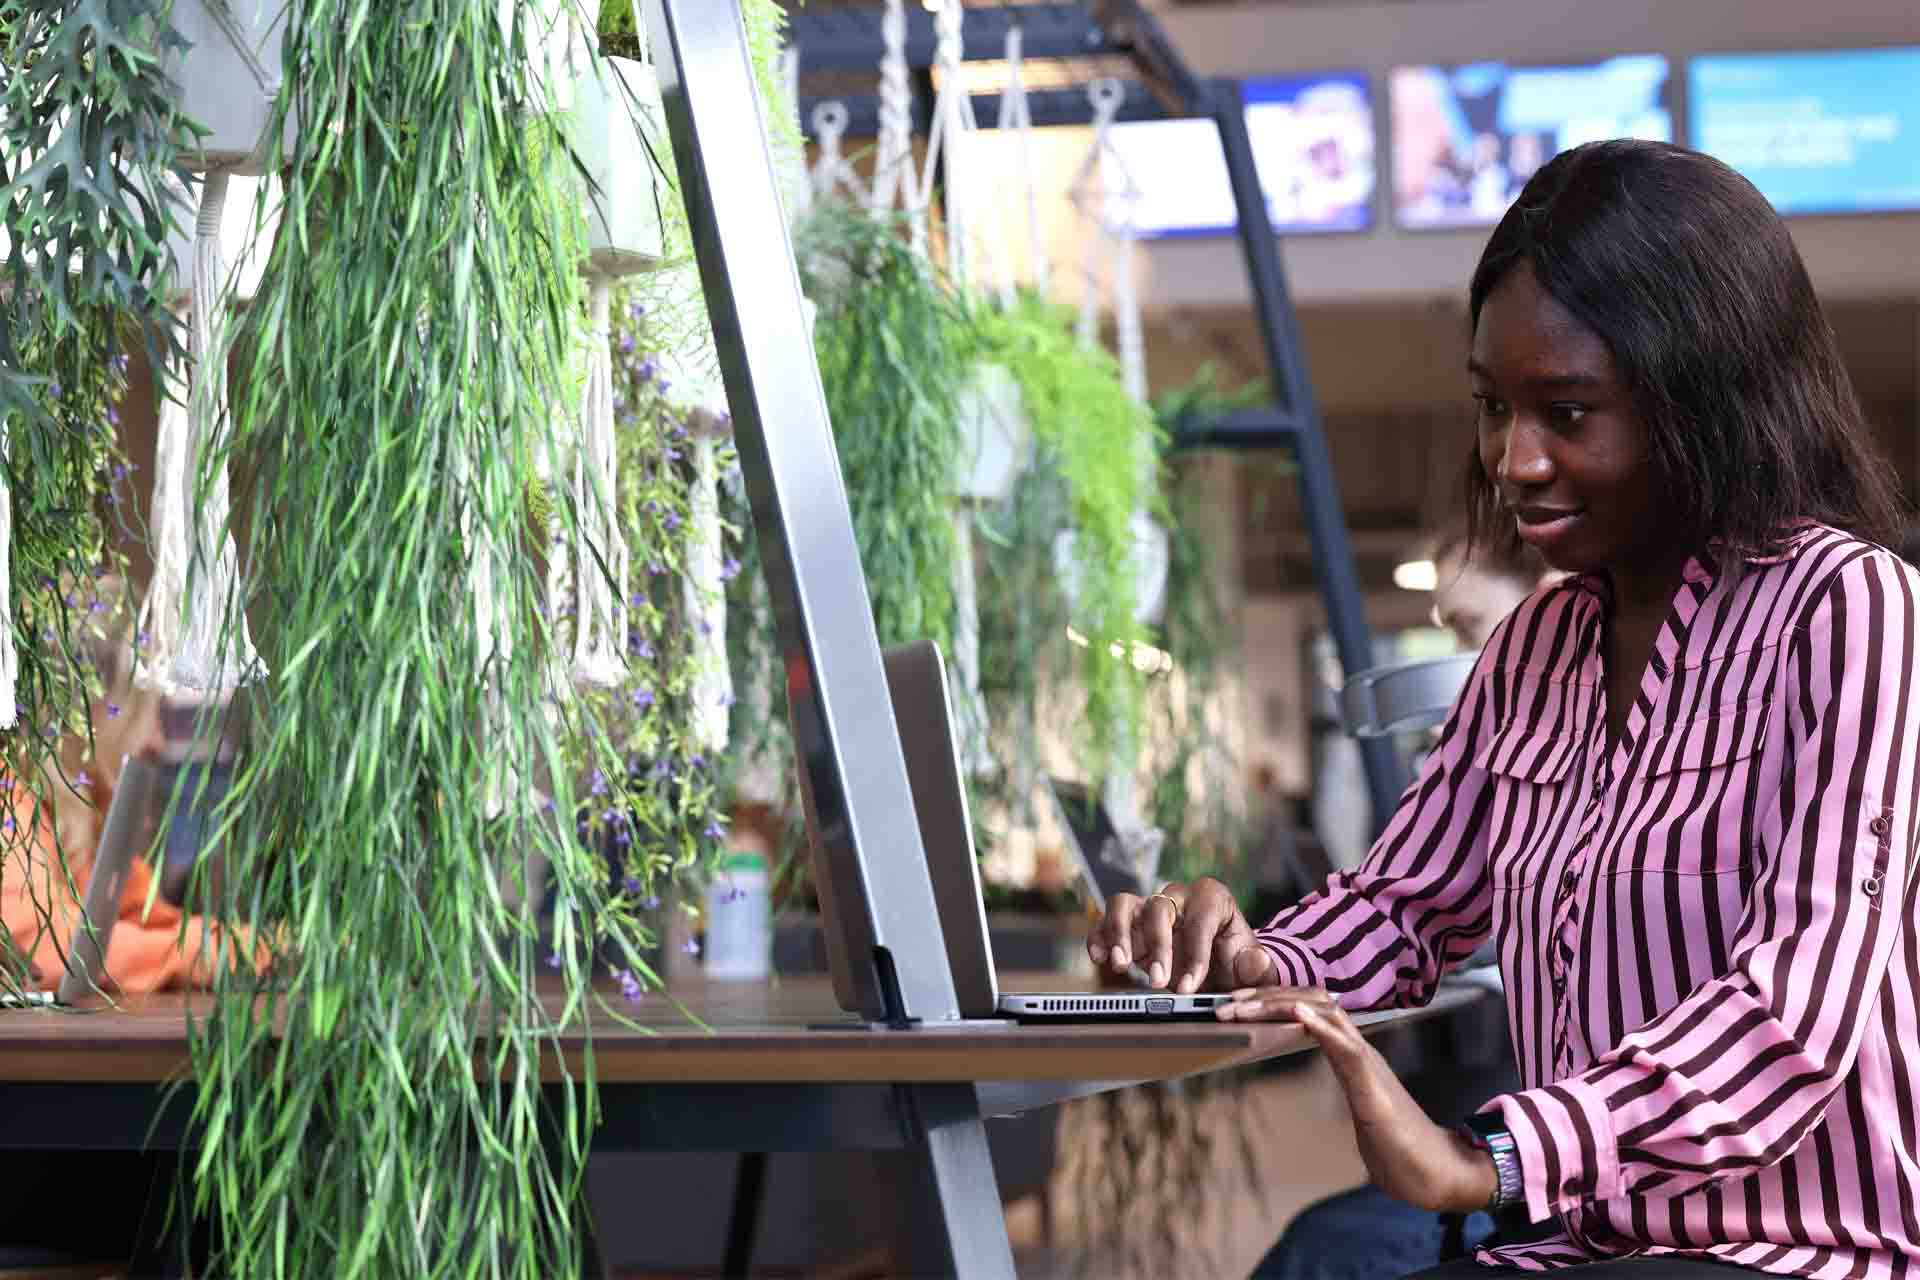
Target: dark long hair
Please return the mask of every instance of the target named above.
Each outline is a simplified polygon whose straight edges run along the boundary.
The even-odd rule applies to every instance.
[[[1783,222],[1749,181],[1712,157],[1667,144],[1620,140],[1587,144],[1560,154],[1536,172],[1492,234],[1471,281],[1469,314],[1476,329],[1484,301],[1513,267],[1527,263],[1544,291],[1603,340],[1629,387],[1649,435],[1656,484],[1664,505],[1687,522],[1677,532],[1698,549],[1724,550],[1736,570],[1741,557],[1777,553],[1792,522],[1810,518],[1885,545],[1898,537],[1904,506],[1891,478],[1892,466],[1871,442],[1861,408],[1806,271]],[[1475,543],[1498,546],[1516,535],[1476,457],[1469,465],[1468,506]]]

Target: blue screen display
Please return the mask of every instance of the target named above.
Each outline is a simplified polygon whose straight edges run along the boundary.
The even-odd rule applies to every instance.
[[[1361,72],[1334,72],[1299,76],[1250,79],[1243,83],[1246,122],[1273,229],[1286,234],[1367,230],[1371,225],[1376,174],[1374,121],[1367,77]],[[1130,218],[1141,238],[1227,234],[1236,230],[1238,218],[1217,128],[1211,119],[1194,118],[1121,124],[1114,127],[1113,142],[1136,192]]]
[[[1589,141],[1631,136],[1671,143],[1677,134],[1668,59],[1658,55],[1624,55],[1585,65],[1523,67],[1491,62],[1450,66],[1396,67],[1390,78],[1395,211],[1398,224],[1410,228],[1491,226],[1500,219],[1531,175],[1557,153]]]
[[[1920,47],[1863,50],[1712,55],[1693,58],[1689,67],[1690,143],[1722,160],[1751,180],[1783,215],[1920,210]]]

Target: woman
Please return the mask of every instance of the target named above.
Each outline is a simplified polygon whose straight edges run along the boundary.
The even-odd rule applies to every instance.
[[[1540,169],[1491,237],[1471,284],[1471,382],[1479,408],[1476,537],[1527,542],[1569,577],[1531,596],[1494,634],[1422,772],[1364,863],[1256,932],[1216,881],[1171,886],[1146,900],[1118,897],[1088,943],[1096,964],[1141,963],[1157,984],[1237,990],[1222,1018],[1296,1020],[1321,1043],[1346,1092],[1370,1177],[1402,1201],[1449,1213],[1511,1203],[1551,1231],[1543,1241],[1481,1248],[1476,1262],[1539,1269],[1594,1262],[1586,1276],[1724,1275],[1729,1265],[1777,1275],[1893,1276],[1920,1259],[1920,1053],[1920,953],[1912,872],[1920,684],[1914,677],[1917,575],[1879,544],[1893,537],[1898,506],[1787,230],[1752,186],[1713,159],[1662,144],[1622,141],[1578,147]],[[1497,943],[1524,1089],[1493,1099],[1465,1133],[1423,1117],[1353,1026],[1347,1010],[1425,1002],[1442,974],[1488,938]]]

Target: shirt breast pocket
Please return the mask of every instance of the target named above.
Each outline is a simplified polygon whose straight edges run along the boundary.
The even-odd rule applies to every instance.
[[[1567,792],[1586,732],[1571,720],[1557,731],[1540,725],[1515,723],[1498,730],[1477,753],[1475,767],[1487,773],[1492,790],[1492,810],[1488,817],[1490,877],[1495,889],[1523,889],[1545,875],[1557,841],[1566,823]]]
[[[1671,726],[1650,742],[1637,809],[1645,817],[1612,870],[1617,873],[1643,871],[1699,876],[1739,870],[1743,850],[1752,838],[1750,815],[1767,786],[1759,771],[1774,704],[1764,699],[1702,712]]]

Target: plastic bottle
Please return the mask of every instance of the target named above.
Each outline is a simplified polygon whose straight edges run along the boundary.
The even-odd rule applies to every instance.
[[[738,847],[727,854],[720,873],[707,890],[705,959],[708,978],[717,980],[752,981],[767,979],[771,970],[772,937],[769,863],[764,853]]]

